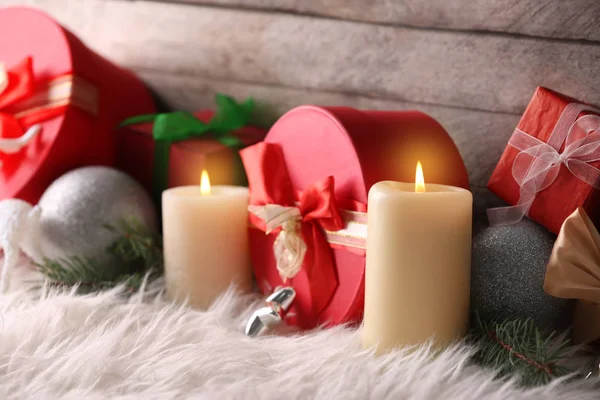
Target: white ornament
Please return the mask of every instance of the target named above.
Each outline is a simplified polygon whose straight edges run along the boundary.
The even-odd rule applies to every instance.
[[[0,201],[0,247],[4,252],[4,259],[0,281],[0,292],[5,293],[8,289],[10,285],[10,277],[12,270],[17,264],[19,257],[19,251],[23,251],[27,255],[33,259],[39,259],[39,250],[37,247],[39,231],[39,223],[40,209],[24,201],[15,199]]]
[[[149,196],[143,187],[132,178],[122,172],[106,167],[85,167],[69,172],[58,179],[46,190],[36,207],[21,200],[12,199],[0,201],[0,249],[4,250],[4,261],[0,278],[0,293],[8,291],[11,271],[18,261],[20,250],[37,263],[43,262],[46,258],[56,260],[76,257],[95,260],[106,274],[117,276],[122,273],[122,267],[113,256],[107,253],[106,249],[116,238],[116,233],[102,227],[106,225],[114,225],[130,217],[152,231],[157,230],[156,210]]]

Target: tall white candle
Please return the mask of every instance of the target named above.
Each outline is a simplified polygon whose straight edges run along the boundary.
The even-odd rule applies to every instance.
[[[444,185],[405,183],[386,181],[374,184],[369,193],[368,204],[368,225],[363,342],[365,347],[376,346],[379,354],[399,346],[419,344],[433,338],[436,347],[443,347],[460,338],[467,332],[469,315],[471,242],[472,228],[472,195],[468,190]]]
[[[203,172],[203,186],[186,186],[173,188],[164,192],[162,198],[163,226],[165,265],[165,277],[168,297],[179,302],[187,299],[194,308],[205,309],[233,282],[243,290],[249,290],[252,282],[252,275],[248,245],[248,189],[243,187],[229,186],[209,186],[208,177]]]

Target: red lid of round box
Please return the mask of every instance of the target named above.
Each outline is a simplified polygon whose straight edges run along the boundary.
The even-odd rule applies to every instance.
[[[426,182],[450,185],[468,188],[468,178],[466,169],[456,146],[442,126],[426,114],[416,111],[362,111],[345,107],[329,107],[303,106],[292,110],[279,119],[267,135],[265,142],[279,145],[283,154],[291,183],[296,192],[301,192],[316,182],[328,176],[333,176],[335,183],[334,191],[338,207],[366,213],[368,192],[372,185],[383,180],[414,182],[417,161],[422,162]],[[300,273],[285,284],[296,288],[297,295],[294,307],[285,321],[308,329],[315,324],[336,324],[361,320],[363,310],[365,254],[334,246],[332,252],[335,262],[337,286],[326,307],[318,312],[316,320],[309,318],[306,309],[312,307],[311,295],[306,278]],[[259,286],[264,293],[268,293],[278,286],[285,285],[277,270],[273,249],[275,234],[266,235],[258,229],[250,229],[250,239],[253,264]],[[255,177],[249,176],[252,203],[252,182]]]
[[[22,63],[27,57],[31,58],[36,96],[59,81],[68,80],[71,88],[67,97],[53,103],[53,113],[34,122],[42,124],[42,129],[36,139],[16,154],[6,154],[0,151],[0,199],[16,197],[35,203],[49,184],[62,174],[74,168],[87,165],[113,165],[116,156],[115,129],[121,121],[130,116],[155,112],[153,99],[141,81],[131,73],[116,66],[89,49],[77,38],[44,13],[30,8],[17,7],[0,9],[0,35],[5,39],[0,42],[0,60],[9,71]],[[31,125],[31,119],[25,117],[21,118],[23,106],[30,98],[24,98],[17,102],[0,106],[0,115],[4,116],[4,121],[17,119],[23,131]],[[0,138],[11,138],[16,135],[4,128],[0,124]],[[9,73],[9,89],[14,77]],[[7,95],[6,91],[0,95],[0,105],[2,97]]]

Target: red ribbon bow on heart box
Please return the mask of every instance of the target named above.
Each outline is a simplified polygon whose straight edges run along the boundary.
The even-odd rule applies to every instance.
[[[10,108],[20,101],[33,95],[35,88],[35,83],[33,74],[31,58],[27,58],[11,70],[5,70],[3,65],[0,65],[0,153],[11,154],[19,151],[25,143],[16,141],[23,136],[25,123],[20,121],[18,114],[11,112]]]
[[[309,284],[312,309],[303,311],[314,319],[328,303],[338,285],[333,257],[326,233],[338,231],[344,228],[344,221],[336,206],[334,191],[334,179],[331,175],[315,183],[300,193],[297,198],[290,180],[282,151],[278,145],[262,142],[241,152],[249,178],[252,192],[250,209],[250,222],[268,234],[274,233],[278,235],[273,246],[279,272],[284,281],[298,279],[306,280]]]
[[[88,83],[69,74],[60,76],[47,80],[36,81],[33,70],[33,62],[31,57],[27,57],[8,71],[0,63],[0,159],[7,159],[8,155],[17,153],[35,137],[40,127],[31,128],[25,134],[25,130],[33,125],[60,115],[70,103],[94,115],[97,111],[97,96],[96,89]]]

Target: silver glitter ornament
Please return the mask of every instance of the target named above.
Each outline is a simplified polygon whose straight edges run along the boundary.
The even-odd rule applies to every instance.
[[[518,319],[531,318],[540,329],[551,331],[555,330],[562,331],[571,324],[572,301],[556,298],[545,293],[543,287],[546,268],[556,237],[542,226],[528,219],[525,219],[515,225],[500,227],[490,227],[481,231],[473,240],[471,288],[471,307],[483,318],[488,317]]]
[[[68,173],[56,180],[46,191],[39,202],[40,216],[38,237],[40,241],[42,255],[47,258],[56,259],[75,256],[94,259],[109,273],[114,269],[114,274],[119,275],[119,267],[111,256],[105,250],[116,238],[115,233],[105,228],[106,224],[113,225],[117,224],[122,220],[132,218],[152,230],[157,230],[157,217],[156,210],[151,199],[144,188],[132,178],[117,170],[106,167],[85,167]]]

